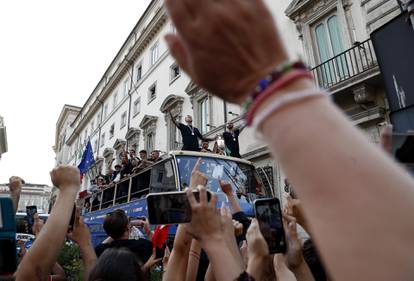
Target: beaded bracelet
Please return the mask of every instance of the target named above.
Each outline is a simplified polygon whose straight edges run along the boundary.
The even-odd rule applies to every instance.
[[[270,74],[260,81],[256,88],[255,89],[249,96],[249,98],[244,105],[245,112],[247,109],[257,96],[261,93],[272,83],[276,81],[282,77],[285,74],[295,69],[304,70],[308,70],[307,66],[302,62],[301,61],[297,61],[295,62],[287,62],[283,63],[275,68]]]
[[[267,99],[276,92],[287,86],[291,83],[301,78],[305,78],[312,79],[313,76],[310,72],[302,70],[292,70],[284,75],[279,79],[270,84],[262,93],[255,98],[250,106],[247,110],[245,118],[247,126],[251,126],[254,115],[256,111],[261,105]]]

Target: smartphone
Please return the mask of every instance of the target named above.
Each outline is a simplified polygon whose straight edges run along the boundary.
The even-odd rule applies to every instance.
[[[34,223],[34,214],[37,213],[37,206],[26,206],[26,219],[29,229],[30,234],[34,234],[32,232],[32,227]]]
[[[255,216],[259,223],[260,229],[262,234],[267,242],[270,254],[279,253],[286,253],[286,244],[284,228],[283,227],[282,214],[279,200],[276,198],[270,198],[268,199],[258,199],[254,201]]]
[[[403,163],[408,166],[414,167],[414,133],[409,133],[405,134],[401,133],[394,133],[392,136],[392,153],[397,160],[402,163]]]
[[[12,202],[10,198],[0,198],[0,275],[11,275],[17,270],[16,232],[15,215]]]
[[[71,217],[69,222],[68,229],[69,233],[71,231],[73,231],[74,223],[75,223],[76,209],[76,204],[74,204],[72,211]]]
[[[191,207],[188,200],[186,192],[167,192],[148,194],[147,199],[148,217],[150,224],[177,224],[186,223],[190,222],[192,217],[191,212]],[[194,195],[197,201],[199,201],[199,192],[194,190]],[[209,202],[211,198],[211,193],[207,190],[207,198]]]

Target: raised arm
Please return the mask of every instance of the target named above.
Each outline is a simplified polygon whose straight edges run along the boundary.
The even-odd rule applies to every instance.
[[[168,261],[168,265],[166,269],[164,269],[163,281],[182,281],[186,279],[188,260],[192,238],[187,232],[185,225],[179,225],[175,237],[173,249],[170,256]]]
[[[242,210],[233,192],[233,189],[230,183],[229,182],[219,181],[220,187],[223,192],[226,196],[231,206],[233,213],[234,214],[242,212]]]
[[[278,163],[291,181],[303,203],[306,219],[323,258],[334,280],[410,280],[414,278],[413,268],[414,256],[408,249],[414,248],[414,224],[410,223],[414,212],[414,181],[406,172],[381,150],[368,142],[365,136],[353,126],[328,98],[316,97],[297,101],[284,106],[273,112],[258,126],[273,155],[277,157]],[[288,59],[282,40],[277,31],[270,13],[263,1],[244,1],[166,0],[166,6],[180,36],[169,34],[166,38],[172,54],[180,65],[199,86],[227,100],[241,104],[246,101],[250,92],[276,67]],[[265,107],[278,105],[282,101],[277,99],[283,95],[287,98],[292,92],[308,93],[315,92],[314,82],[302,77],[269,96],[256,112],[264,112]],[[219,27],[221,32],[215,32]],[[213,15],[214,21],[209,20]]]
[[[22,180],[20,177],[12,176],[9,180],[9,187],[10,197],[12,200],[14,210],[15,214],[18,210],[18,206],[20,198],[20,196],[22,188]]]
[[[170,110],[169,114],[172,121],[174,125],[178,128],[179,126],[179,124],[174,116],[172,114]]]
[[[92,244],[90,232],[87,226],[84,222],[82,217],[80,215],[80,209],[77,209],[76,214],[74,228],[72,232],[67,235],[73,241],[79,245],[82,257],[84,268],[84,280],[88,279],[89,274],[96,263],[97,257]]]
[[[68,229],[69,222],[74,204],[75,199],[80,186],[80,174],[77,168],[70,166],[61,166],[54,169],[51,173],[51,178],[52,182],[60,191],[54,207],[48,219],[34,243],[23,259],[17,271],[16,280],[45,280],[50,273],[56,261]]]

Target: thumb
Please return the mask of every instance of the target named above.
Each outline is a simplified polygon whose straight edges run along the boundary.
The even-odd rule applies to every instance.
[[[172,55],[176,60],[179,65],[185,72],[189,73],[189,65],[187,51],[184,45],[182,40],[178,35],[172,34],[167,34],[165,37],[167,44]]]

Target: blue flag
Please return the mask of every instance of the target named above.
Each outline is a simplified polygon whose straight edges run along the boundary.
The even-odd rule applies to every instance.
[[[78,166],[79,169],[81,174],[85,174],[88,170],[95,162],[93,154],[93,152],[90,140],[89,140],[86,146],[86,148],[82,156],[82,159],[79,165]]]

